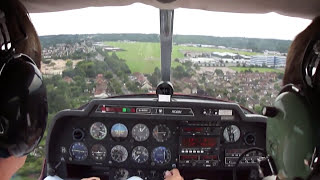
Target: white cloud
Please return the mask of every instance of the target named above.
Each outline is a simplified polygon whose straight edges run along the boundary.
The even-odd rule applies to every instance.
[[[115,7],[111,7],[89,8],[59,12],[32,14],[30,15],[39,35],[70,34],[116,33],[159,33],[159,10],[151,6],[140,4],[134,4],[129,6]],[[311,21],[305,19],[282,16],[275,13],[261,14],[241,14],[231,13],[213,12],[200,10],[184,9],[175,9],[174,34],[182,34],[205,35],[232,37],[249,37],[264,38],[287,39],[292,39],[308,25]]]

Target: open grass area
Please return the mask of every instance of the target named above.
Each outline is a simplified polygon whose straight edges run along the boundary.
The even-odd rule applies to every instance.
[[[126,51],[116,52],[120,58],[125,59],[131,71],[133,72],[152,73],[155,67],[160,67],[160,43],[144,42],[105,42],[105,44],[123,49]],[[174,61],[175,58],[183,58],[184,56],[181,51],[209,52],[228,52],[237,53],[245,55],[257,55],[258,53],[238,51],[223,49],[204,48],[200,47],[190,47],[180,46],[174,45],[172,52],[172,67],[176,67],[179,63]]]
[[[280,69],[268,68],[264,68],[260,67],[262,68],[256,67],[252,68],[248,67],[229,67],[230,69],[240,72],[245,72],[243,71],[251,69],[254,73],[255,71],[262,72],[271,72],[284,73],[284,69]]]
[[[152,73],[153,72],[155,67],[160,67],[160,44],[158,43],[136,42],[106,42],[106,44],[111,46],[118,47],[126,51],[116,52],[119,57],[126,60],[127,64],[132,72]],[[174,67],[178,65],[178,63],[173,61],[172,62],[172,66]]]

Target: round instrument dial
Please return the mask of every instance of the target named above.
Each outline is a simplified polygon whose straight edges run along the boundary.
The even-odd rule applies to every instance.
[[[111,136],[116,139],[123,139],[127,137],[128,135],[128,131],[127,127],[123,124],[119,123],[115,124],[114,124],[111,129]]]
[[[236,142],[239,140],[240,136],[240,129],[235,125],[231,125],[226,127],[225,128],[223,132],[223,134],[225,141],[229,143]]]
[[[103,161],[106,157],[106,152],[107,154],[105,147],[103,145],[99,144],[96,144],[92,146],[91,151],[91,155],[93,159],[99,161]]]
[[[135,162],[139,163],[143,163],[147,161],[149,157],[148,151],[145,147],[141,146],[139,146],[135,147],[132,151],[132,158]]]
[[[84,143],[80,142],[76,142],[72,144],[70,148],[70,155],[71,155],[73,159],[80,161],[85,160],[87,158],[88,154],[88,150]]]
[[[163,142],[169,139],[170,137],[171,132],[170,131],[168,127],[166,125],[162,124],[161,125],[157,125],[153,130],[153,137],[159,142]]]
[[[128,155],[128,152],[126,148],[120,145],[118,145],[114,146],[111,150],[111,158],[115,161],[121,163],[119,162],[123,162],[127,159]]]
[[[120,168],[122,169],[117,169],[115,172],[114,179],[117,180],[127,180],[129,178],[129,174],[128,170],[124,169]]]
[[[150,134],[149,129],[145,124],[136,124],[132,129],[132,136],[136,141],[141,142],[147,140]]]
[[[165,147],[161,146],[159,147],[158,147],[153,150],[151,155],[152,161],[159,165],[162,165],[168,163],[171,159],[171,154],[170,150]]]
[[[105,125],[103,123],[99,122],[96,122],[92,124],[90,128],[90,134],[93,138],[97,140],[101,140],[105,138],[107,134],[107,129]]]

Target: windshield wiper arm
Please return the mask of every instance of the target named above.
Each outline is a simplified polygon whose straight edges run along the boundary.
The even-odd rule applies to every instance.
[[[161,71],[162,81],[166,82],[170,82],[171,59],[172,47],[173,27],[174,10],[165,10],[161,9],[160,12],[160,34],[161,54]]]

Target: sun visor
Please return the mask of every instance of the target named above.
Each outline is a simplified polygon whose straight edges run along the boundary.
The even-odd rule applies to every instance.
[[[245,13],[263,13],[276,12],[280,14],[290,16],[311,19],[315,17],[320,14],[319,10],[320,8],[320,1],[316,0],[295,1],[293,2],[290,0],[239,0],[235,1],[215,0],[153,0],[22,0],[22,1],[30,13],[51,12],[92,7],[115,6],[120,6],[129,5],[135,3],[141,3],[153,6],[158,8],[165,9],[187,8],[194,9],[200,9],[204,10],[224,12]]]

